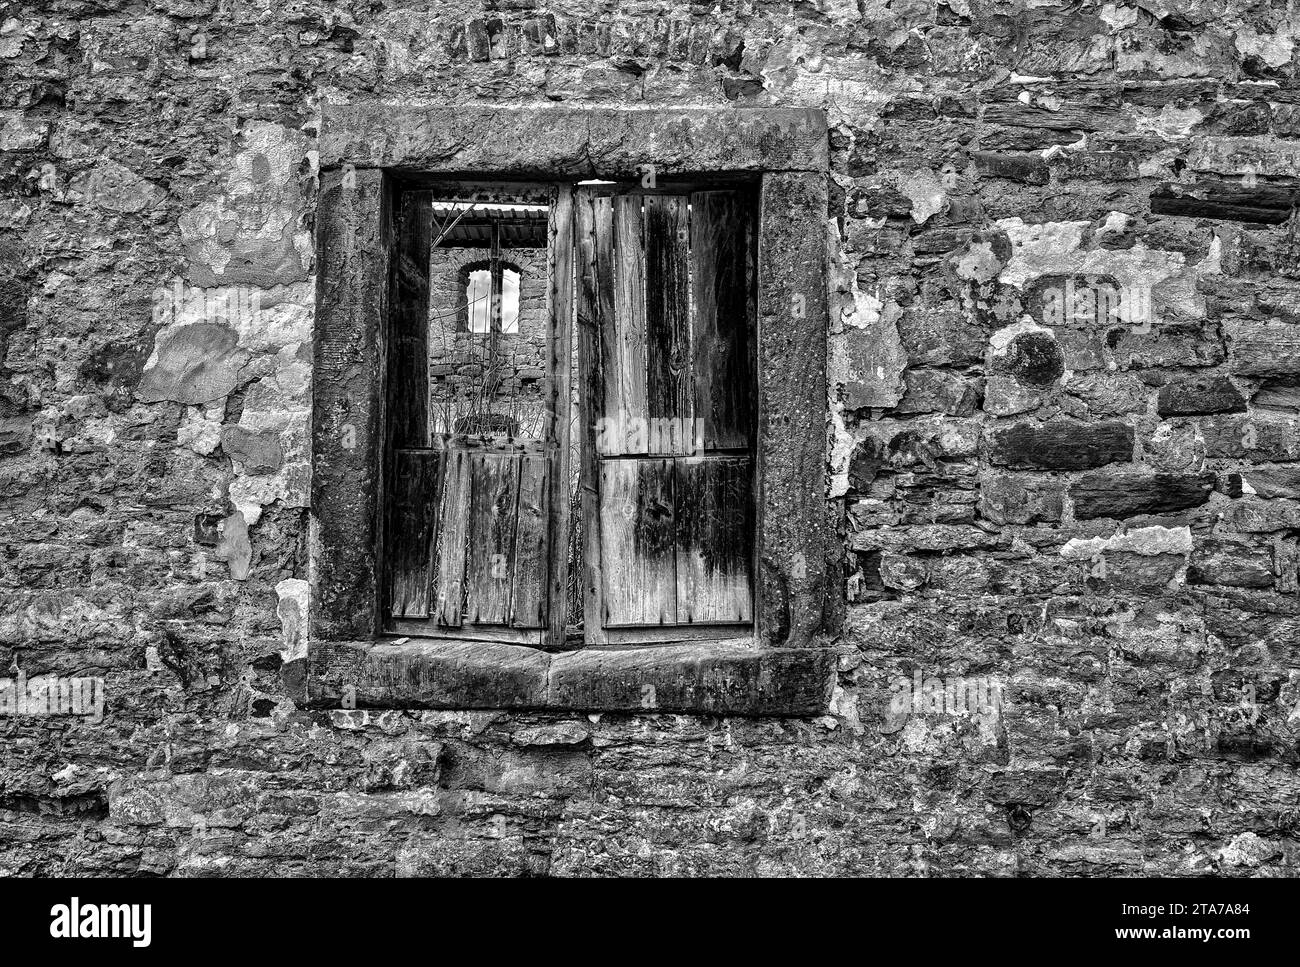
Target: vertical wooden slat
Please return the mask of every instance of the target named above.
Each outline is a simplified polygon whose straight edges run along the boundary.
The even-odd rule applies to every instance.
[[[550,458],[546,454],[523,454],[518,459],[517,518],[512,571],[512,586],[510,600],[510,623],[516,627],[534,628],[543,626],[546,617],[547,559],[547,533]]]
[[[387,355],[387,420],[389,428],[389,445],[394,448],[418,448],[427,446],[429,438],[428,402],[428,356],[431,235],[432,227],[432,200],[429,192],[406,192],[401,195],[401,205],[397,213],[397,241],[390,269],[393,277]]]
[[[752,269],[752,203],[737,191],[708,191],[691,195],[691,243],[693,309],[692,327],[695,416],[702,421],[702,443],[707,450],[748,447],[753,429],[754,398],[751,357],[755,305]]]
[[[646,302],[643,236],[642,195],[618,195],[613,200],[613,228],[615,295],[613,316],[602,329],[602,351],[604,372],[607,432],[600,437],[606,444],[603,455],[647,453],[647,433],[635,433],[634,421],[645,421],[648,415],[646,398],[647,387]]]
[[[683,431],[692,425],[694,414],[694,394],[691,366],[688,197],[683,195],[654,195],[645,197],[645,257],[647,372],[647,408],[650,419],[669,422],[652,423],[648,451],[652,453],[687,453],[692,434]]]
[[[390,614],[394,617],[427,618],[429,614],[432,552],[436,542],[437,518],[441,496],[445,451],[400,451],[395,457],[389,520],[388,565],[390,569]]]
[[[604,620],[605,626],[671,624],[677,621],[676,592],[676,567],[673,480],[673,460],[659,458],[604,460],[601,465],[601,507],[602,563],[604,586]]]
[[[547,639],[552,647],[564,647],[568,609],[568,538],[570,525],[571,423],[573,298],[574,248],[574,191],[566,187],[557,190],[551,212],[549,230],[549,261],[550,364],[551,404],[545,440],[555,441],[549,459],[547,524],[548,546],[551,550],[548,592],[549,614]]]
[[[577,197],[575,234],[580,253],[577,316],[579,347],[580,419],[583,436],[581,485],[584,526],[583,550],[584,638],[585,644],[598,644],[607,641],[603,626],[603,583],[602,579],[599,457],[596,449],[597,421],[606,408],[600,346],[600,333],[613,317],[614,292],[612,238],[612,207],[608,198],[598,198],[591,189],[581,189]]]
[[[450,627],[461,627],[465,600],[466,553],[470,505],[470,455],[466,450],[455,449],[448,452],[441,506],[438,552],[439,564],[437,596],[437,619],[439,624]]]
[[[430,541],[438,504],[426,509],[414,505],[420,495],[401,491],[416,482],[409,475],[418,469],[416,460],[401,468],[402,448],[422,448],[429,443],[428,398],[429,261],[432,217],[430,195],[426,192],[402,192],[395,207],[395,244],[390,266],[390,299],[386,354],[385,399],[385,434],[386,529],[381,539],[383,551],[380,563],[391,617],[428,617],[429,543],[417,547],[416,529],[428,518],[430,529],[426,535],[421,529],[418,541]]]
[[[751,583],[753,532],[752,461],[747,457],[713,457],[705,459],[676,459],[675,464],[675,484],[677,576],[677,621],[681,623],[739,623],[753,620]]]
[[[517,486],[519,459],[515,454],[479,453],[470,455],[470,501],[466,579],[466,620],[473,624],[506,624],[509,618],[516,531],[518,490]]]

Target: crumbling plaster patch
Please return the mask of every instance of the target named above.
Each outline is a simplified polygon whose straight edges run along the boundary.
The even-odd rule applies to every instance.
[[[225,398],[210,403],[187,407],[177,431],[177,445],[188,447],[196,453],[203,456],[211,455],[219,446],[225,406]]]
[[[931,217],[941,212],[947,207],[948,201],[947,194],[938,175],[928,168],[922,168],[901,176],[898,180],[898,188],[911,202],[911,217],[916,224],[923,224]]]
[[[1162,554],[1189,554],[1194,549],[1190,526],[1167,527],[1155,525],[1136,528],[1108,537],[1072,538],[1060,550],[1061,556],[1070,559],[1090,560],[1098,554],[1109,553],[1132,553],[1147,556],[1154,556]]]
[[[1187,166],[1191,171],[1231,175],[1256,174],[1277,177],[1300,177],[1300,143],[1268,136],[1196,137],[1192,139],[1187,158]]]
[[[232,577],[247,577],[251,548],[247,529],[259,523],[264,507],[275,502],[294,507],[308,507],[310,483],[310,350],[315,284],[309,272],[312,254],[310,233],[303,229],[306,200],[301,176],[310,143],[302,133],[273,124],[253,121],[243,131],[224,190],[181,217],[181,232],[189,262],[189,285],[177,277],[154,292],[154,318],[162,323],[135,395],[144,402],[174,401],[188,405],[177,434],[177,444],[201,455],[215,455],[220,447],[233,461],[227,494],[234,510],[223,525],[223,544],[216,555],[229,563]],[[238,420],[225,422],[228,400],[242,390]]]
[[[224,191],[195,207],[179,219],[182,239],[190,264],[190,281],[204,287],[226,284],[242,284],[265,288],[307,280],[312,256],[312,240],[303,218],[305,209],[299,183],[308,154],[309,140],[301,133],[267,122],[250,122],[240,134],[244,147],[234,155]]]
[[[874,407],[888,408],[897,405],[904,392],[902,374],[908,363],[897,326],[903,310],[895,302],[861,290],[858,286],[855,261],[845,255],[836,223],[832,220],[828,225],[831,325],[830,386],[840,388],[838,401],[843,409]]]
[[[136,394],[143,402],[173,401],[190,405],[208,404],[228,396],[233,390],[259,375],[259,369],[246,349],[238,344],[238,334],[223,321],[183,321],[165,328],[156,335],[154,351],[146,363]]]
[[[1295,35],[1288,25],[1275,33],[1260,33],[1251,24],[1245,24],[1237,28],[1234,39],[1234,46],[1243,54],[1257,57],[1270,67],[1277,68],[1289,65],[1295,50]]]
[[[230,499],[251,525],[256,524],[265,506],[277,501],[291,507],[308,507],[310,497],[310,364],[299,349],[305,342],[281,350],[277,355],[275,371],[251,386],[245,398],[243,411],[236,426],[265,439],[273,440],[280,450],[280,462],[271,473],[253,472],[238,460],[234,461],[235,475],[230,487]]]
[[[1150,287],[1153,306],[1194,318],[1203,318],[1205,314],[1204,298],[1196,291],[1196,279],[1202,274],[1220,272],[1219,246],[1214,246],[1203,260],[1189,267],[1182,253],[1149,248],[1140,242],[1129,249],[1084,249],[1083,244],[1091,222],[1081,221],[1028,224],[1018,217],[998,220],[997,226],[1005,232],[1012,243],[1012,254],[998,277],[1001,282],[1022,288],[1043,275],[1112,276],[1121,287]]]
[[[277,583],[275,587],[279,602],[276,610],[281,622],[282,636],[281,658],[285,663],[307,657],[307,635],[310,591],[308,581],[290,577]]]

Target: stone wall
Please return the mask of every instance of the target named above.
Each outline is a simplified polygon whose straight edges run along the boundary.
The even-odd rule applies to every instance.
[[[661,3],[265,3],[236,0],[10,4],[0,29],[0,660],[32,675],[103,676],[104,718],[0,717],[0,873],[623,874],[1295,874],[1300,813],[1300,630],[1296,538],[1300,531],[1300,250],[1290,212],[1300,180],[1300,112],[1295,15],[1284,3],[744,2],[715,7]],[[833,714],[810,720],[492,713],[303,712],[287,698],[278,668],[302,652],[299,615],[308,580],[307,487],[316,137],[320,102],[376,98],[451,101],[810,106],[827,111],[834,181],[825,232],[834,274],[827,496],[844,523],[848,607]]]

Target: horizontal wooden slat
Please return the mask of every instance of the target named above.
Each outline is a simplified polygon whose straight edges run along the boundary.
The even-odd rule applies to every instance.
[[[389,633],[436,640],[494,642],[542,647],[544,643],[544,632],[540,629],[515,628],[493,625],[467,625],[457,628],[446,627],[438,624],[434,617],[423,619],[392,619],[387,629]]]

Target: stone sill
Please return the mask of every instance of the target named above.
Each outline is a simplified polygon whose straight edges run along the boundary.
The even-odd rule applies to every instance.
[[[652,712],[758,716],[811,716],[827,713],[838,659],[833,648],[766,649],[747,639],[622,648],[591,648],[555,654],[517,644],[458,642],[412,638],[397,642],[313,642],[305,668],[284,669],[300,703],[312,708],[423,709],[465,710],[474,709]]]

